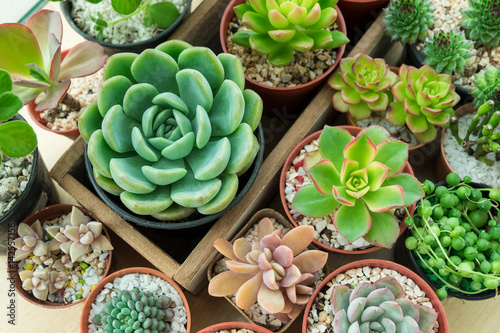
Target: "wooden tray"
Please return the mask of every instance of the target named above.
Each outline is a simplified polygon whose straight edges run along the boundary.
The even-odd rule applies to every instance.
[[[264,206],[276,191],[281,167],[290,151],[307,135],[323,127],[327,120],[334,115],[331,100],[334,92],[328,85],[324,85],[300,115],[291,117],[285,113],[263,116],[263,122],[268,154],[252,187],[242,200],[226,214],[220,218],[206,234],[182,239],[166,235],[167,240],[155,239],[156,243],[121,218],[109,208],[84,185],[83,151],[84,143],[81,138],[77,139],[54,166],[50,173],[52,178],[84,207],[95,215],[112,230],[160,270],[188,290],[195,293],[205,280],[207,267],[217,253],[212,245],[214,240],[221,237],[231,239],[250,218],[256,210]],[[172,35],[172,39],[182,39],[194,45],[208,46],[217,53],[222,52],[218,36],[220,20],[229,0],[204,0],[201,4]],[[390,54],[391,45],[390,38],[384,35],[385,26],[381,14],[347,56],[352,56],[359,53],[369,54],[374,57],[382,57],[386,54]],[[165,252],[157,243],[176,242],[177,246],[172,246],[170,250],[187,249],[188,253],[177,253]]]

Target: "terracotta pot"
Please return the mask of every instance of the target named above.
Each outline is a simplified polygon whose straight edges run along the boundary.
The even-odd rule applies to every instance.
[[[446,157],[444,149],[444,139],[447,129],[443,129],[440,141],[440,147],[438,155],[435,162],[434,169],[434,175],[436,181],[444,181],[447,174],[455,172],[449,163]],[[472,113],[476,110],[472,103],[467,104],[462,106],[455,111],[456,116],[459,117]],[[461,175],[462,177],[466,175]]]
[[[297,227],[298,225],[293,218],[288,207],[285,196],[285,192],[286,174],[289,169],[290,168],[295,157],[299,155],[301,149],[308,144],[319,137],[322,132],[322,129],[310,135],[304,139],[292,150],[284,164],[280,177],[280,194],[282,205],[290,221]],[[314,245],[327,251],[348,254],[363,254],[375,251],[381,249],[381,247],[373,246],[363,250],[348,251],[328,246],[314,239],[313,241]],[[337,126],[348,131],[351,135],[355,136],[362,130],[360,127],[350,126]],[[403,172],[413,176],[414,174],[410,164],[407,162]],[[401,235],[406,228],[404,217],[400,224],[400,231],[399,235]],[[408,207],[408,210],[412,215],[415,208],[415,204]]]
[[[82,302],[86,299],[83,298],[75,302],[66,304],[64,303],[56,303],[37,299],[22,288],[22,282],[18,273],[18,263],[11,260],[9,260],[9,271],[16,272],[15,286],[17,293],[21,295],[26,300],[32,304],[45,308],[52,309],[60,309],[72,306]],[[49,206],[39,210],[29,216],[22,222],[31,226],[34,223],[38,220],[43,224],[44,221],[56,218],[71,213],[73,205],[65,204],[58,204]],[[96,221],[100,221],[95,216],[85,209],[81,207],[75,206],[79,209],[86,215]],[[103,277],[106,277],[109,271],[112,258],[112,251],[109,251],[108,262]],[[9,258],[9,253],[13,255],[15,248],[9,246],[7,258]],[[106,237],[110,239],[109,234],[104,224],[103,225],[103,231]],[[15,237],[14,239],[19,237],[16,229]]]
[[[98,43],[103,46],[108,56],[110,56],[115,53],[124,52],[130,52],[139,53],[148,48],[153,48],[167,40],[168,38],[182,22],[191,9],[191,0],[187,0],[185,7],[176,21],[169,27],[160,33],[147,40],[126,44],[114,44],[97,40],[96,38],[92,37],[81,30],[74,22],[71,14],[73,5],[71,1],[61,2],[61,11],[69,25],[80,35],[87,40]],[[88,5],[92,7],[92,4]]]
[[[338,5],[343,14],[348,30],[348,35],[351,40],[355,40],[356,36],[359,40],[359,34],[365,31],[369,25],[377,19],[378,11],[387,4],[390,0],[339,0]]]
[[[131,267],[117,271],[111,274],[99,282],[88,296],[81,313],[80,322],[80,333],[88,333],[88,320],[92,306],[97,297],[104,288],[105,284],[112,282],[119,277],[134,273],[147,274],[158,277],[168,282],[179,294],[183,302],[187,316],[186,332],[190,333],[191,323],[191,316],[187,300],[180,287],[170,278],[158,270],[144,267]]]
[[[253,331],[256,333],[270,333],[272,332],[267,329],[266,329],[261,326],[255,324],[242,322],[228,322],[224,323],[221,323],[212,325],[197,332],[198,333],[211,333],[218,332],[222,330],[226,330],[230,331],[232,329],[248,329]]]
[[[254,214],[248,222],[232,240],[232,242],[237,239],[242,237],[257,223],[262,219],[266,217],[273,218],[279,223],[288,228],[292,229],[294,226],[284,217],[279,213],[272,209],[262,209]],[[221,253],[218,253],[210,264],[207,270],[207,274],[209,282],[213,277],[213,270],[215,265],[218,261],[224,257]],[[240,313],[249,323],[256,324],[248,315],[233,302],[230,298],[226,296],[226,300],[234,306]],[[298,317],[296,317],[288,322],[277,331],[274,333],[282,333],[286,331]],[[258,325],[256,325],[261,328],[263,326]],[[263,332],[269,332],[267,329]]]
[[[63,130],[54,130],[48,127],[45,121],[41,117],[41,112],[35,110],[36,106],[35,101],[31,101],[27,106],[28,113],[32,120],[40,127],[48,131],[65,136],[72,140],[74,140],[80,135],[78,127],[77,128],[65,131]],[[61,51],[61,61],[63,60],[69,51],[69,49]]]
[[[321,290],[339,274],[344,272],[350,269],[363,267],[367,266],[375,268],[375,267],[391,269],[413,280],[421,289],[432,304],[434,309],[438,314],[438,320],[439,328],[438,333],[447,333],[449,330],[445,312],[443,307],[437,296],[432,289],[422,278],[412,271],[405,267],[390,261],[375,259],[367,259],[353,262],[342,266],[327,276],[322,282],[314,291],[306,307],[303,319],[302,333],[307,333],[308,315],[316,298]]]
[[[314,90],[324,83],[339,63],[345,51],[345,44],[337,49],[337,57],[333,65],[319,77],[314,80],[307,83],[292,87],[270,87],[252,80],[245,76],[245,88],[254,90],[260,95],[264,103],[264,112],[271,113],[275,108],[280,114],[285,113],[300,112],[309,100]],[[233,7],[245,2],[245,0],[232,0],[226,8],[221,21],[220,30],[220,39],[223,51],[228,54],[226,42],[229,24],[235,15]],[[338,16],[336,21],[339,31],[346,33],[346,27],[344,19],[341,12],[336,5]]]

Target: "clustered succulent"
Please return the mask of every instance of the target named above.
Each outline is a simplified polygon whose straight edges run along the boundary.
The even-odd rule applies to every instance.
[[[214,242],[216,249],[229,259],[225,264],[230,270],[217,275],[209,282],[209,295],[220,297],[236,294],[236,305],[243,309],[248,309],[257,301],[261,307],[281,320],[286,321],[297,316],[300,312],[303,305],[307,303],[313,289],[312,285],[318,280],[319,272],[324,266],[328,257],[327,253],[316,250],[306,250],[314,236],[314,228],[310,226],[299,226],[282,235],[280,230],[274,230],[272,221],[268,218],[263,218],[258,225],[258,238],[251,241],[244,238],[239,238],[232,244],[224,239],[219,239]]]
[[[431,6],[431,2],[428,0],[391,0],[390,6],[385,9],[385,17],[383,21],[387,25],[386,30],[386,34],[391,36],[392,40],[400,40],[403,44],[408,43],[412,44],[418,39],[423,40],[426,38],[427,31],[434,23],[435,19],[433,15],[434,10]]]
[[[419,182],[413,175],[402,173],[408,159],[408,148],[407,144],[391,139],[388,131],[378,126],[372,126],[361,130],[355,138],[347,131],[341,128],[325,126],[319,138],[319,150],[308,153],[303,164],[313,182],[300,188],[297,192],[291,207],[306,216],[319,217],[330,215],[337,230],[351,243],[361,237],[370,243],[377,246],[391,247],[399,234],[399,224],[394,212],[395,208],[402,208],[414,203],[424,195]]]
[[[416,305],[404,296],[404,290],[395,278],[389,276],[380,279],[372,284],[364,282],[359,284],[352,290],[347,286],[342,285],[334,286],[331,295],[331,301],[334,313],[333,330],[336,333],[359,332],[403,332],[426,333],[431,332],[438,315],[434,309],[423,305]]]
[[[361,54],[354,58],[346,58],[341,60],[340,65],[340,71],[338,71],[330,78],[328,82],[331,87],[337,90],[333,97],[333,105],[336,110],[343,112],[347,112],[356,119],[364,119],[369,117],[373,111],[378,112],[382,112],[386,110],[388,105],[392,98],[390,89],[396,84],[398,77],[396,73],[393,73],[383,59],[373,59],[367,55]]]
[[[450,75],[454,73],[461,74],[464,72],[464,67],[468,65],[467,59],[473,56],[473,42],[465,38],[465,34],[463,32],[457,33],[453,31],[441,31],[433,37],[431,37],[424,47],[423,52],[425,56],[424,63],[433,67],[438,73],[442,73]]]
[[[429,142],[435,139],[437,135],[437,131],[436,126],[443,127],[447,126],[450,119],[454,114],[453,106],[457,104],[460,99],[459,95],[455,91],[455,86],[452,84],[450,76],[445,74],[438,74],[430,65],[425,65],[419,69],[409,66],[403,64],[400,68],[399,75],[400,81],[394,86],[392,90],[395,100],[390,106],[386,114],[386,119],[391,123],[395,125],[406,125],[414,134],[417,140],[423,143]]]
[[[268,55],[268,61],[275,66],[282,66],[288,64],[292,59],[294,51],[302,52],[319,49],[333,49],[348,43],[349,39],[340,31],[327,29],[337,20],[337,12],[334,8],[338,0],[247,0],[247,2],[233,8],[239,20],[249,29],[235,33],[232,39],[234,43],[250,48],[259,54]]]
[[[461,25],[466,31],[468,37],[473,40],[479,45],[484,45],[486,48],[493,47],[500,45],[500,0],[468,0],[469,6],[461,11],[463,18]]]
[[[474,98],[473,104],[478,107],[484,104],[489,100],[493,100],[497,105],[500,105],[500,68],[496,68],[493,66],[489,66],[476,75],[474,82],[474,89],[470,92]]]
[[[238,177],[250,167],[259,149],[259,144],[253,132],[259,125],[262,112],[262,100],[255,92],[244,88],[244,74],[242,65],[235,56],[228,54],[215,55],[210,49],[203,47],[194,47],[182,41],[172,40],[138,54],[116,54],[111,57],[105,69],[103,86],[99,94],[97,103],[89,106],[81,115],[79,124],[80,132],[88,144],[88,157],[92,164],[96,180],[104,190],[119,196],[124,205],[133,212],[140,215],[150,215],[159,220],[178,220],[188,216],[197,210],[203,214],[213,214],[226,208],[235,196],[238,188]]]
[[[103,311],[93,317],[93,321],[98,327],[102,327],[105,333],[123,332],[127,333],[148,331],[162,333],[171,331],[170,323],[174,315],[174,310],[170,307],[171,301],[168,296],[155,297],[151,292],[142,292],[136,288],[131,291],[125,290],[120,292],[106,303]]]

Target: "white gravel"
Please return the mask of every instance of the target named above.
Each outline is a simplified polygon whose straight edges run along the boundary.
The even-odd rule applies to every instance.
[[[2,160],[0,167],[0,217],[11,208],[27,186],[33,166],[33,159],[34,155],[33,153],[21,158],[13,158],[11,159],[6,156],[0,151],[0,157]]]

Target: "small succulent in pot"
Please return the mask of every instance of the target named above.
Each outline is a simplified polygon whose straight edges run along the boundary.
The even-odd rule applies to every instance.
[[[371,244],[390,248],[399,234],[399,225],[393,209],[409,206],[425,195],[419,182],[413,175],[402,173],[407,162],[408,154],[407,144],[391,139],[388,131],[378,126],[372,126],[361,130],[355,139],[348,131],[341,128],[325,126],[319,138],[319,150],[308,154],[304,163],[304,167],[314,182],[299,189],[292,203],[292,208],[307,216],[320,217],[333,213],[333,222],[338,231],[351,243],[362,237]]]
[[[485,104],[489,100],[493,100],[497,105],[500,104],[500,68],[496,68],[493,66],[489,66],[476,75],[474,82],[475,88],[470,92],[474,98],[473,104],[477,107]]]
[[[245,3],[233,8],[237,16],[249,30],[236,32],[232,39],[236,44],[250,48],[259,54],[268,55],[268,61],[274,66],[284,66],[292,60],[294,51],[302,52],[319,49],[333,49],[349,43],[349,39],[339,31],[331,31],[327,29],[335,22],[337,16],[336,5],[339,0],[300,0],[296,1],[280,0],[249,0]]]
[[[382,112],[386,110],[391,99],[392,101],[391,89],[396,83],[398,79],[397,74],[392,72],[383,59],[373,59],[366,54],[361,54],[353,58],[346,58],[341,60],[340,65],[340,70],[331,77],[328,82],[331,87],[337,90],[333,97],[333,105],[336,110],[343,112],[347,112],[356,119],[364,119],[369,117],[373,111],[378,112]]]
[[[72,78],[86,76],[96,72],[104,65],[106,58],[104,50],[99,44],[88,41],[83,42],[73,47],[61,62],[62,21],[58,12],[43,10],[32,15],[25,25],[14,23],[8,23],[0,24],[0,42],[2,49],[0,56],[0,68],[9,72],[13,82],[12,92],[18,95],[24,104],[35,101],[37,111],[42,111],[57,108],[60,102],[66,104],[74,109],[79,109],[79,103],[71,96],[67,94]]]
[[[175,40],[163,43],[155,49],[148,49],[138,55],[130,53],[113,55],[106,66],[103,87],[99,94],[97,103],[90,106],[83,112],[79,125],[82,136],[88,144],[88,155],[93,167],[97,182],[104,190],[119,196],[124,205],[133,212],[140,215],[150,215],[159,220],[179,220],[197,211],[203,214],[213,214],[226,208],[235,196],[238,188],[238,177],[250,167],[258,151],[259,145],[253,132],[259,124],[262,112],[262,101],[256,93],[244,88],[243,66],[235,56],[227,54],[216,55],[208,48],[192,46],[184,42]]]
[[[248,309],[257,301],[261,307],[282,321],[286,322],[295,317],[301,312],[302,306],[308,302],[314,283],[319,277],[318,272],[325,264],[328,256],[325,252],[307,249],[314,237],[314,228],[310,226],[300,226],[291,230],[282,237],[281,230],[274,230],[272,221],[268,218],[263,218],[258,225],[258,241],[250,242],[244,238],[239,238],[232,244],[222,238],[215,241],[214,246],[225,256],[230,260],[225,262],[229,270],[213,277],[209,285],[209,294],[218,297],[226,296],[236,293],[236,305],[243,309]]]
[[[426,333],[431,332],[438,315],[434,309],[423,305],[416,305],[404,297],[405,293],[402,287],[395,278],[388,276],[378,280],[372,284],[364,282],[359,284],[351,291],[349,286],[340,285],[333,287],[331,298],[334,316],[333,327],[333,332],[337,333],[381,331],[388,332],[412,332],[417,333],[422,332]]]
[[[386,114],[386,119],[392,124],[401,126],[406,124],[408,128],[412,131],[418,141],[422,143],[430,142],[436,138],[437,134],[436,126],[441,127],[446,127],[454,113],[453,107],[459,102],[460,98],[456,92],[450,76],[445,74],[438,74],[430,65],[425,65],[419,69],[409,66],[403,64],[400,68],[399,76],[400,80],[392,89],[393,94],[396,101],[392,102]]]
[[[500,45],[500,0],[468,0],[469,6],[461,11],[463,18],[461,25],[466,31],[468,37],[473,40],[479,45],[484,45],[486,48],[493,47]]]
[[[451,75],[454,73],[461,74],[464,72],[464,68],[468,65],[468,60],[473,54],[472,50],[474,47],[473,42],[465,38],[465,34],[463,32],[457,33],[453,31],[442,31],[429,39],[423,50],[425,56],[424,63],[433,67],[439,73]]]
[[[433,26],[435,19],[433,15],[434,9],[433,9],[429,0],[391,0],[390,6],[384,10],[386,15],[383,21],[387,26],[386,29],[386,34],[391,36],[392,40],[400,40],[403,44],[408,43],[412,44],[418,39],[425,39],[429,27]]]

